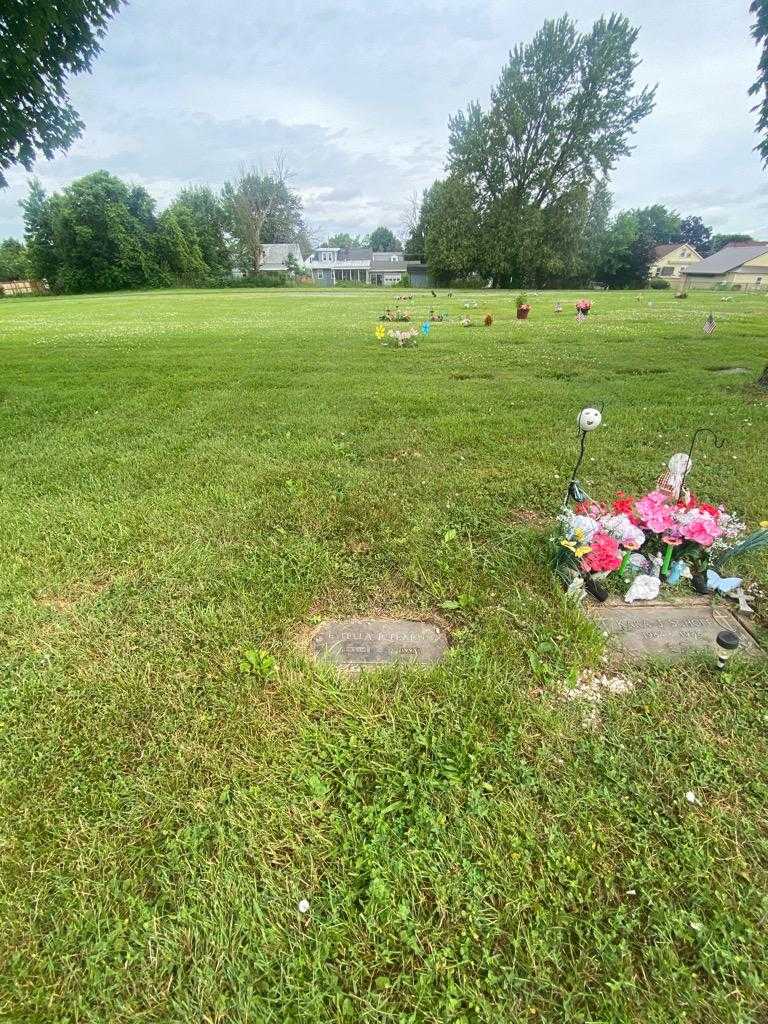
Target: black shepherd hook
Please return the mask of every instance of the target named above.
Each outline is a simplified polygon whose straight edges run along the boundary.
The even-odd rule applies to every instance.
[[[725,438],[720,438],[711,427],[700,427],[694,433],[689,447],[687,464],[684,471],[680,487],[680,493],[682,494],[686,478],[692,467],[692,458],[694,449],[699,435],[707,433],[712,435],[714,445],[717,450],[722,449],[725,444]]]
[[[577,426],[577,431],[580,443],[579,456],[570,476],[564,503],[565,508],[569,499],[577,501],[581,501],[585,500],[586,496],[582,490],[578,481],[577,476],[578,471],[583,461],[585,454],[586,439],[588,432]],[[601,403],[599,407],[593,407],[598,409],[602,417],[604,403]]]

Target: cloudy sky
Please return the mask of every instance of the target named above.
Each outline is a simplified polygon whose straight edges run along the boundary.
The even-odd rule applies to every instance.
[[[47,189],[53,189],[100,167],[146,187],[162,208],[182,185],[204,183],[218,186],[244,162],[268,165],[278,151],[284,152],[304,200],[307,218],[319,239],[339,229],[363,234],[382,222],[396,229],[403,223],[408,198],[440,175],[445,163],[448,116],[474,98],[485,103],[513,44],[529,39],[544,18],[562,14],[565,0],[376,0],[284,0],[249,4],[239,0],[132,0],[114,20],[93,74],[72,81],[71,96],[87,127],[68,155],[35,168]],[[741,231],[768,238],[768,180],[754,151],[754,116],[747,90],[755,76],[757,51],[749,34],[748,0],[628,0],[612,5],[591,0],[572,0],[567,8],[584,29],[598,16],[617,8],[641,28],[639,84],[658,84],[657,107],[635,135],[635,152],[615,170],[612,186],[619,207],[663,202],[686,214],[698,213],[718,231]],[[0,237],[22,233],[18,199],[26,192],[26,173],[11,172],[10,187],[0,193]]]

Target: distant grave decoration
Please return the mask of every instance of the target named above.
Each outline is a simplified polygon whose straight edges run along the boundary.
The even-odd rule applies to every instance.
[[[768,521],[763,522],[749,534],[745,523],[723,506],[702,501],[686,487],[697,439],[703,434],[712,434],[717,449],[725,444],[708,427],[695,431],[687,453],[674,453],[651,491],[636,497],[619,492],[611,502],[594,501],[583,490],[576,476],[584,458],[587,437],[602,423],[600,410],[589,408],[578,414],[579,453],[558,519],[558,527],[552,539],[554,566],[569,594],[581,599],[587,592],[600,602],[605,601],[611,592],[622,594],[626,604],[662,600],[678,587],[692,587],[699,595],[716,594],[737,600],[740,612],[752,612],[741,578],[721,575],[732,559],[768,546]]]
[[[462,316],[460,322],[463,327],[472,327],[473,323],[472,319],[468,316],[464,315],[466,316]]]
[[[488,327],[492,326],[493,322],[493,318],[491,314],[487,313],[483,318],[483,322],[484,326]]]
[[[397,329],[390,329],[387,333],[388,342],[384,344],[388,344],[392,347],[397,347],[401,348],[408,347],[415,347],[417,343],[416,340],[419,332],[414,326],[403,330]]]
[[[524,294],[520,294],[516,300],[516,318],[519,320],[527,320],[528,317],[531,310],[531,306],[527,300],[527,296]]]
[[[579,299],[576,304],[576,318],[578,322],[582,322],[587,319],[589,313],[592,307],[592,301],[585,299]]]
[[[761,375],[756,382],[758,387],[768,391],[768,364],[767,363]]]
[[[714,317],[712,313],[710,313],[705,321],[703,329],[706,335],[711,335],[715,332],[716,328],[716,322]]]
[[[429,312],[429,320],[432,322],[443,322],[448,321],[449,317],[447,313],[438,313],[432,307]]]
[[[404,310],[387,308],[379,317],[379,321],[388,322],[410,322],[412,318],[412,313]]]

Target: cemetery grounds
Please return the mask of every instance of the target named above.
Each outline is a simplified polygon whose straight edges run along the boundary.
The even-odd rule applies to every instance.
[[[741,660],[720,676],[708,652],[673,663],[624,661],[552,580],[545,547],[575,455],[578,409],[603,402],[604,425],[590,437],[581,480],[595,497],[649,490],[670,454],[685,450],[694,428],[709,425],[728,439],[720,452],[704,437],[689,484],[698,494],[756,521],[768,519],[768,401],[753,385],[768,360],[768,297],[695,293],[682,302],[670,292],[593,293],[589,320],[575,323],[576,293],[530,293],[531,319],[515,321],[514,292],[412,293],[417,326],[433,306],[452,315],[409,350],[384,347],[373,332],[392,289],[167,291],[1,301],[0,673],[3,827],[0,878],[0,1019],[29,1024],[416,1022],[764,1022],[768,998],[768,662]],[[323,619],[374,614],[428,619],[449,628],[452,648],[441,665],[345,675],[311,662],[308,632]],[[592,705],[562,695],[587,668],[630,680],[631,688]],[[758,622],[768,624],[766,554],[738,567],[759,589]],[[710,309],[718,321],[711,338],[701,328]]]

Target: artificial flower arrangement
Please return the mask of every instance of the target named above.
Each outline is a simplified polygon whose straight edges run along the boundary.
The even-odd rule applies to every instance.
[[[394,341],[396,347],[413,347],[417,344],[415,340],[419,332],[415,327],[413,327],[403,330],[390,329],[387,333],[388,337]]]
[[[378,318],[380,321],[395,322],[410,322],[412,315],[411,313],[398,309],[392,310],[387,308],[383,314]]]
[[[592,307],[592,301],[585,299],[581,299],[577,301],[576,306],[577,312],[581,314],[586,317],[591,309]]]
[[[527,296],[524,294],[520,294],[516,300],[517,319],[523,320],[527,319],[531,309],[531,307],[527,300]]]
[[[471,318],[466,315],[462,317],[460,322],[463,327],[469,327],[473,326],[473,322],[472,322]]]
[[[434,308],[431,307],[429,317],[430,321],[435,322],[443,322],[448,320],[448,314],[438,313],[435,312]]]
[[[556,556],[557,572],[568,584],[569,593],[579,593],[582,588],[601,601],[608,597],[606,582],[612,579],[622,589],[626,588],[625,601],[652,600],[659,595],[662,584],[676,585],[683,579],[690,579],[696,591],[703,594],[718,592],[737,597],[743,610],[750,610],[738,577],[723,580],[718,571],[733,557],[768,546],[768,521],[745,538],[746,525],[723,507],[701,501],[688,491],[681,491],[685,473],[692,463],[687,455],[676,455],[670,459],[668,471],[660,477],[655,489],[637,498],[620,493],[610,505],[586,499],[577,502],[572,509],[565,506],[559,517],[560,529],[556,541],[559,550]]]

